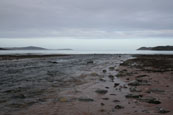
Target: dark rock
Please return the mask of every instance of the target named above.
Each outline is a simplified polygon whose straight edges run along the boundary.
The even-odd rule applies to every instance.
[[[105,112],[105,110],[103,109],[101,109],[100,112]]]
[[[109,89],[109,87],[104,87],[107,89]]]
[[[159,113],[165,114],[163,113],[167,113],[171,112],[162,108],[159,108]]]
[[[105,94],[109,91],[103,89],[99,89],[95,91],[96,93],[101,94]]]
[[[85,102],[93,102],[94,100],[95,99],[87,98],[80,98],[77,100]]]
[[[136,76],[136,78],[148,77],[146,76],[148,75],[140,75]]]
[[[107,76],[113,81],[114,80],[114,76],[112,75]]]
[[[148,93],[161,93],[166,92],[164,90],[156,89],[151,89],[146,92]]]
[[[104,100],[109,100],[109,98],[101,98]]]
[[[127,84],[131,86],[135,86],[148,85],[152,85],[148,83],[148,81],[143,80],[139,81],[141,80],[135,80],[130,82]]]
[[[109,70],[112,71],[116,68],[113,67],[109,67]]]
[[[18,98],[22,99],[26,98],[24,94],[19,94],[12,97],[14,98]]]
[[[161,104],[161,102],[157,99],[153,97],[144,97],[146,98],[141,98],[140,101],[141,101],[153,104]]]
[[[113,102],[121,102],[118,100],[113,100]]]
[[[135,94],[129,94],[124,97],[129,98],[135,98],[139,99],[139,98],[143,97],[143,95]]]
[[[141,83],[148,83],[148,80],[144,80],[139,78],[136,78],[136,82],[137,81]]]
[[[139,86],[141,84],[137,81],[135,80],[130,82],[129,81],[128,85],[133,86]]]
[[[106,73],[108,71],[104,70],[103,69],[103,73]]]
[[[120,105],[117,105],[113,108],[118,109],[123,109],[124,107]]]
[[[114,87],[116,87],[121,83],[114,83]]]
[[[50,63],[57,64],[59,62],[54,61],[50,61]]]
[[[104,103],[100,103],[102,107],[103,106],[106,105]]]
[[[128,90],[130,90],[130,92],[142,92],[142,90],[135,88],[137,87],[132,87]]]
[[[100,81],[106,82],[106,80],[102,78],[100,78]]]
[[[87,64],[93,64],[95,62],[91,60],[92,61],[88,61]]]

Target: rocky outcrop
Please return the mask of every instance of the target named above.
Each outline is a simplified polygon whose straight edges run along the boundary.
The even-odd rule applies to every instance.
[[[158,46],[154,47],[142,47],[136,50],[149,50],[162,51],[173,51],[173,46]]]

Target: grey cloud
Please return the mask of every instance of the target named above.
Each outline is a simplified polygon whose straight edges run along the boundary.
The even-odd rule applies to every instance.
[[[173,32],[172,34],[173,26],[173,13],[172,9],[173,5],[173,0],[0,0],[0,37],[63,37],[80,37],[78,38],[87,37],[105,37],[109,38],[124,37],[130,37],[134,36],[139,37],[160,37],[173,37]],[[136,31],[140,31],[139,33],[135,33]],[[171,31],[171,33],[167,33],[167,31]]]

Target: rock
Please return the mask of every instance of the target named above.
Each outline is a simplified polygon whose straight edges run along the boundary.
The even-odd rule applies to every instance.
[[[148,83],[148,80],[144,80],[139,78],[136,78],[136,81],[143,83]]]
[[[121,83],[114,83],[114,87],[116,87]]]
[[[163,113],[167,113],[171,112],[162,108],[159,108],[159,113],[165,114]]]
[[[118,109],[123,109],[124,107],[120,105],[117,105],[113,108]]]
[[[140,101],[141,101],[153,104],[161,104],[161,102],[157,99],[153,97],[144,97],[146,98],[141,98]]]
[[[112,75],[107,76],[113,81],[114,81],[114,76]]]
[[[143,95],[135,94],[129,94],[124,97],[129,98],[135,98],[139,99],[139,98],[143,97]]]
[[[112,71],[116,68],[113,67],[109,67],[109,70]]]
[[[103,73],[106,73],[108,71],[104,70],[103,69]]]
[[[50,61],[50,63],[57,64],[59,62],[54,61]]]
[[[121,87],[124,88],[128,88],[125,84]]]
[[[130,92],[142,92],[142,90],[135,88],[137,87],[132,87],[128,90],[130,90]]]
[[[150,90],[146,91],[146,93],[161,93],[166,92],[164,90],[156,89],[148,89]]]
[[[118,100],[113,100],[113,102],[121,102]]]
[[[92,61],[87,61],[87,64],[93,64],[95,62],[91,60]]]
[[[104,87],[107,89],[109,89],[109,87]]]
[[[96,93],[101,94],[105,94],[109,91],[103,89],[99,89],[95,91]]]
[[[101,78],[98,80],[105,82],[106,82],[106,80],[102,78]]]
[[[136,78],[148,77],[147,76],[149,75],[140,75],[136,76]]]
[[[101,109],[100,112],[105,112],[105,110],[103,109]]]
[[[87,98],[78,98],[79,101],[88,102],[93,102],[94,100],[95,99]]]
[[[19,94],[12,97],[14,98],[18,98],[22,99],[26,98],[24,94]]]
[[[137,81],[135,80],[130,82],[129,81],[128,85],[133,86],[139,86],[141,84]]]
[[[147,113],[151,113],[147,110],[142,110],[142,112]]]
[[[104,100],[109,100],[109,98],[101,98]]]
[[[106,105],[104,103],[100,103],[102,107],[103,106]]]
[[[127,84],[131,86],[135,86],[148,85],[152,85],[150,84],[149,83],[145,81],[134,80],[130,82]]]

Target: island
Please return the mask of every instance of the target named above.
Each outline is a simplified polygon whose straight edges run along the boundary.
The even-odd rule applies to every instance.
[[[136,50],[148,50],[161,51],[173,51],[173,46],[158,46],[154,47],[141,47],[138,49]]]
[[[29,46],[25,47],[12,47],[0,48],[0,50],[47,50],[47,49],[39,47],[33,46]]]

